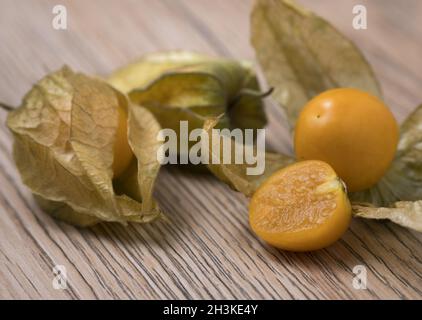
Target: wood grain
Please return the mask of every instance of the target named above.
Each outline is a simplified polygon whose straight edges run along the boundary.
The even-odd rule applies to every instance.
[[[44,298],[75,299],[160,299],[240,298],[277,299],[420,299],[422,295],[421,235],[389,223],[355,220],[343,238],[329,249],[307,254],[294,254],[276,250],[258,241],[250,231],[247,218],[247,199],[208,175],[197,175],[175,167],[163,168],[155,192],[170,221],[124,227],[116,224],[102,224],[90,229],[79,229],[51,219],[36,206],[29,192],[21,182],[11,157],[11,136],[4,124],[6,113],[0,110],[0,298],[40,299]],[[73,0],[59,1],[68,8],[68,30],[56,31],[51,27],[52,9],[56,1],[28,1],[0,0],[0,41],[0,101],[17,106],[23,94],[42,76],[66,63],[76,70],[103,75],[147,52],[181,48],[238,58],[253,59],[253,51],[249,44],[249,18],[251,0],[171,0],[149,1]],[[422,99],[422,82],[421,1],[369,0],[360,2],[368,7],[368,30],[358,32],[352,28],[352,7],[359,1],[308,0],[301,1],[331,21],[361,47],[374,67],[381,81],[387,101],[401,121]],[[271,119],[268,133],[270,145],[281,151],[291,151],[291,144],[282,114],[269,104],[268,109]],[[365,265],[368,271],[368,290],[354,290],[352,284],[355,265]],[[57,263],[67,268],[68,290],[54,290],[52,269]]]

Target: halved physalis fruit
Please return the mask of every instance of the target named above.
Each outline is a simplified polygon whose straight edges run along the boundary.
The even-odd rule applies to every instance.
[[[250,224],[254,232],[267,243],[281,249],[292,251],[308,251],[320,249],[330,245],[339,239],[348,228],[351,218],[351,207],[344,184],[331,167],[325,162],[315,160],[296,162],[276,172],[265,181],[254,194],[250,202],[249,215]]]

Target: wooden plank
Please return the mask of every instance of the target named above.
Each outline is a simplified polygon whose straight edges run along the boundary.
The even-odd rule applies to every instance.
[[[296,254],[279,251],[258,241],[250,231],[247,219],[247,198],[231,190],[208,175],[196,175],[174,167],[164,168],[160,174],[156,190],[158,201],[169,217],[169,222],[156,222],[149,225],[132,225],[125,227],[115,224],[103,224],[90,229],[79,229],[51,219],[36,206],[29,192],[21,182],[11,157],[11,136],[4,124],[6,113],[0,110],[1,125],[0,130],[0,298],[142,298],[146,299],[169,298],[261,298],[306,299],[421,298],[421,235],[388,223],[354,220],[350,229],[340,241],[328,249],[308,254]],[[95,74],[105,74],[146,52],[181,48],[238,58],[253,59],[254,55],[249,43],[249,16],[251,0],[176,0],[156,1],[68,0],[60,2],[68,8],[69,30],[56,32],[51,26],[53,1],[26,1],[0,0],[0,19],[5,27],[0,29],[0,72],[2,76],[0,100],[17,106],[22,96],[40,77],[65,63],[78,70]],[[387,100],[400,120],[422,101],[420,86],[422,73],[420,36],[422,29],[418,20],[422,7],[421,1],[409,0],[404,5],[392,0],[359,1],[368,6],[369,30],[355,31],[351,24],[351,9],[358,1],[307,0],[301,1],[328,19],[359,44],[379,75]],[[273,106],[268,106],[271,119],[269,127],[269,143],[279,151],[291,151],[291,144],[283,115]],[[368,290],[353,290],[353,267],[360,264],[368,268]],[[69,286],[67,290],[54,290],[52,268],[58,264],[66,266]]]

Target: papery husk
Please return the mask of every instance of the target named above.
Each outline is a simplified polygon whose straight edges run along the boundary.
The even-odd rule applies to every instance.
[[[389,206],[398,201],[416,201],[422,199],[422,105],[419,105],[408,117],[401,126],[400,131],[400,138],[395,158],[389,169],[383,178],[372,188],[364,191],[351,194],[352,201],[361,202],[366,202],[378,206]]]
[[[373,187],[365,191],[354,193],[350,195],[352,201],[356,203],[365,203],[370,204],[364,206],[356,205],[356,216],[366,218],[385,219],[389,219],[406,227],[421,231],[422,219],[422,212],[421,208],[422,198],[422,105],[419,105],[408,117],[401,126],[401,133],[396,156],[390,168],[382,179]]]
[[[201,54],[185,51],[169,51],[149,54],[113,73],[108,80],[114,87],[128,93],[132,102],[139,104],[150,110],[158,120],[163,128],[170,128],[179,133],[179,122],[186,119],[189,123],[189,129],[202,128],[205,117],[217,116],[223,113],[227,116],[218,123],[220,127],[243,128],[262,128],[266,123],[266,118],[263,108],[258,81],[250,63],[229,59],[212,57]]]
[[[208,169],[220,180],[226,183],[233,189],[242,193],[247,196],[252,196],[261,183],[267,179],[271,174],[294,161],[294,159],[288,156],[280,154],[268,152],[265,152],[265,169],[263,173],[259,175],[247,175],[247,168],[252,166],[245,163],[241,164],[229,163],[223,163],[222,141],[223,139],[220,133],[213,130],[216,126],[219,120],[219,116],[214,118],[210,118],[205,121],[203,129],[209,138],[208,145],[203,145],[208,147],[208,154],[209,164],[207,164]],[[234,139],[231,139],[231,144],[230,144],[232,156],[231,159],[235,159],[234,154],[236,147],[236,143]],[[252,148],[255,155],[257,151],[256,144],[252,145],[244,144],[243,148]],[[219,145],[220,147],[218,154],[216,152]],[[218,159],[213,164],[213,158]],[[201,140],[202,142],[206,140]]]
[[[389,220],[404,227],[415,230],[415,231],[422,232],[422,200],[417,201],[401,201],[394,203],[392,207],[377,207],[370,205],[356,204],[352,204],[353,215],[357,217],[369,219],[377,219],[375,220],[385,219]]]
[[[13,155],[19,172],[23,181],[30,189],[43,209],[57,217],[75,225],[86,226],[103,221],[126,223],[130,221],[137,222],[148,222],[161,215],[161,211],[152,197],[153,184],[160,166],[156,158],[156,151],[161,144],[155,138],[160,127],[149,111],[140,106],[130,107],[126,96],[113,88],[102,80],[75,73],[69,67],[64,67],[58,71],[48,75],[38,82],[24,98],[21,106],[9,114],[7,124],[14,136]],[[118,107],[126,108],[128,115],[128,138],[137,162],[137,185],[139,198],[135,199],[125,194],[116,194],[113,185],[113,151],[118,123]]]
[[[379,85],[369,64],[356,46],[329,23],[320,17],[289,0],[256,0],[251,17],[251,41],[260,65],[270,86],[274,87],[273,97],[285,111],[292,129],[302,108],[311,98],[328,89],[339,87],[349,87],[361,89],[381,98],[381,91]]]
[[[108,77],[107,82],[119,91],[127,94],[134,89],[145,87],[163,74],[187,65],[202,63],[208,60],[210,58],[203,54],[187,51],[178,50],[176,51],[172,51],[158,52],[146,54],[137,60],[116,70]]]

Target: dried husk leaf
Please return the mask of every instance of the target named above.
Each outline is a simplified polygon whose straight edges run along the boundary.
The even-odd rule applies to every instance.
[[[205,55],[183,51],[172,51],[147,55],[134,63],[117,71],[110,76],[109,82],[117,88],[127,92],[132,102],[139,104],[147,108],[153,113],[164,128],[170,128],[179,132],[179,125],[181,120],[188,120],[190,129],[203,127],[204,117],[217,116],[225,112],[227,117],[219,122],[219,126],[224,127],[253,128],[262,128],[266,123],[266,119],[259,93],[259,85],[250,63],[228,59],[210,57]]]
[[[160,142],[157,139],[158,132],[161,128],[158,122],[150,111],[140,106],[135,106],[130,109],[129,116],[129,124],[128,128],[129,132],[129,143],[137,159],[137,180],[142,202],[142,212],[148,212],[153,216],[158,213],[158,208],[156,203],[152,197],[152,192],[160,167],[159,163],[157,160],[157,151],[160,146]]]
[[[352,205],[353,213],[355,217],[360,217],[370,219],[387,219],[395,223],[400,225],[417,231],[422,233],[422,200],[418,201],[402,201],[396,202],[393,206],[388,208],[384,207],[376,207],[368,205],[362,205],[354,204]]]
[[[351,194],[351,199],[356,202],[361,203],[370,203],[371,205],[363,207],[357,207],[356,215],[360,217],[367,218],[388,219],[405,226],[420,231],[422,216],[421,204],[422,194],[422,104],[405,120],[401,127],[401,135],[396,156],[390,168],[384,177],[379,181],[377,185],[370,189],[362,192]],[[380,206],[384,208],[378,208],[374,206]]]
[[[251,196],[255,192],[259,185],[273,173],[279,169],[293,162],[293,158],[281,154],[266,152],[265,155],[265,170],[263,174],[259,175],[247,175],[247,168],[252,166],[245,163],[241,164],[230,163],[226,164],[223,162],[222,141],[222,136],[214,130],[219,120],[219,116],[215,118],[210,118],[205,121],[203,129],[209,138],[208,148],[208,155],[209,163],[207,166],[210,171],[220,180],[226,183],[233,189],[242,193],[247,196]],[[231,159],[234,159],[234,154],[236,147],[236,143],[234,139],[232,139],[231,147],[232,153]],[[253,148],[253,153],[256,154],[256,145],[250,145],[244,144],[243,148]],[[212,157],[219,159],[218,163],[212,163]],[[216,152],[220,146],[218,154]]]
[[[312,97],[328,89],[338,87],[351,87],[361,89],[381,97],[380,88],[371,68],[357,47],[325,20],[311,12],[299,6],[295,2],[286,0],[256,0],[251,17],[251,41],[256,53],[257,58],[269,84],[275,88],[273,98],[285,109],[291,127],[293,127],[301,109]]]
[[[131,145],[136,144],[142,134],[156,137],[159,126],[155,120],[155,125],[150,124],[152,117],[147,110],[137,105],[136,111],[128,107],[128,101],[126,97],[101,80],[75,73],[66,66],[62,69],[47,76],[38,82],[24,98],[21,106],[9,114],[7,123],[15,138],[13,150],[15,161],[23,181],[31,190],[42,207],[55,216],[73,224],[83,226],[90,225],[100,221],[116,221],[124,224],[129,221],[146,222],[160,215],[160,211],[152,199],[152,177],[157,174],[159,166],[158,161],[154,166],[147,160],[153,147],[132,149],[138,161],[138,186],[143,203],[124,194],[117,195],[114,190],[112,178],[113,149],[118,122],[118,107],[128,108],[129,116],[129,137]],[[158,143],[155,138],[151,143],[158,149]],[[144,118],[143,113],[149,114],[149,118]],[[131,132],[138,137],[132,137]],[[144,168],[143,163],[149,163]],[[146,187],[141,184],[146,181]]]
[[[34,194],[34,198],[43,211],[47,212],[55,218],[76,226],[83,227],[88,227],[96,224],[102,221],[95,217],[79,213],[75,211],[69,206],[63,202],[59,202],[51,201],[41,197]]]
[[[414,201],[422,199],[422,105],[419,105],[408,117],[401,126],[401,131],[400,138],[395,159],[386,174],[377,185],[370,189],[362,192],[352,194],[352,199],[359,202],[367,202],[379,206],[388,206],[397,201]]]
[[[127,94],[134,89],[141,88],[146,86],[166,72],[170,72],[175,69],[197,63],[202,63],[208,60],[208,56],[194,52],[178,50],[179,51],[169,51],[146,54],[136,61],[125,66],[113,72],[107,80],[113,87],[122,92]]]

